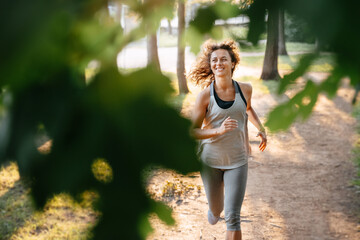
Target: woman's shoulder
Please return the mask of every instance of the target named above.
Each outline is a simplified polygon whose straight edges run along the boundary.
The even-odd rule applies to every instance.
[[[251,93],[252,91],[252,87],[251,83],[246,83],[237,81],[237,83],[238,83],[240,87],[243,92]]]
[[[199,93],[199,97],[210,97],[210,86],[209,86],[204,89]]]
[[[210,86],[207,87],[201,91],[198,95],[197,100],[198,101],[204,104],[205,105],[207,105],[209,103],[210,97]]]

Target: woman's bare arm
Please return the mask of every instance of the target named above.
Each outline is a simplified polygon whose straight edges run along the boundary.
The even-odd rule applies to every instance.
[[[265,130],[256,112],[253,108],[251,104],[252,90],[252,86],[249,84],[241,83],[241,88],[243,92],[247,102],[247,111],[249,121],[257,128],[259,132],[258,132],[257,136],[260,136],[262,140],[259,146],[260,151],[264,151],[266,147],[267,143],[267,138]]]

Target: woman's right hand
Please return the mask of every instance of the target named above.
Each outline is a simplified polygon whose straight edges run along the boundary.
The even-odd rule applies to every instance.
[[[219,135],[221,135],[225,133],[233,130],[237,128],[238,128],[238,123],[237,123],[238,121],[234,119],[232,119],[229,117],[227,117],[224,121],[219,128]]]

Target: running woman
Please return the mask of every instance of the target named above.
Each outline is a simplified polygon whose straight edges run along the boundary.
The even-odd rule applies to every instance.
[[[248,139],[247,123],[248,119],[259,131],[257,135],[262,139],[259,147],[260,151],[264,151],[267,144],[267,137],[264,128],[251,104],[252,86],[248,83],[237,82],[232,79],[233,73],[240,61],[239,52],[235,42],[228,40],[218,44],[211,40],[204,43],[195,65],[187,76],[198,85],[206,87],[198,96],[195,103],[192,119],[193,125],[192,132],[195,138],[200,140],[198,154],[203,164],[201,175],[209,205],[208,216],[209,223],[213,225],[217,223],[224,208],[225,208],[225,218],[227,229],[226,240],[241,240],[242,236],[240,224],[240,213],[246,187],[248,166],[248,156],[250,152],[250,147]]]

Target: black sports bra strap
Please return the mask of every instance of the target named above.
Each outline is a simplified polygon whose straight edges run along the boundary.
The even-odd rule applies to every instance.
[[[237,88],[241,96],[241,97],[247,107],[247,102],[244,96],[240,87],[240,86],[237,81],[235,81]]]

